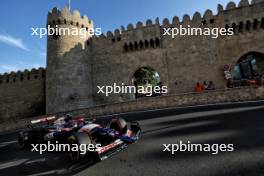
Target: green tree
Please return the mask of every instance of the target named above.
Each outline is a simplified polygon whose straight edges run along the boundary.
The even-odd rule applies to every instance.
[[[143,67],[139,69],[135,72],[134,76],[135,80],[136,81],[138,86],[143,86],[147,84],[151,84],[149,85],[155,86],[159,84],[160,83],[160,79],[158,73],[153,69],[149,67]]]

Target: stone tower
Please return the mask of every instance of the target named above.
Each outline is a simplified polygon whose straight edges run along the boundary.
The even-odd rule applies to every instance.
[[[55,113],[90,106],[92,105],[91,93],[91,68],[88,57],[84,55],[84,50],[86,42],[91,36],[89,32],[92,27],[93,30],[93,22],[86,17],[80,15],[79,11],[74,10],[72,14],[67,6],[62,10],[55,8],[52,11],[48,13],[47,22],[47,27],[58,29],[61,35],[56,34],[47,36],[47,59],[46,82],[46,113]]]

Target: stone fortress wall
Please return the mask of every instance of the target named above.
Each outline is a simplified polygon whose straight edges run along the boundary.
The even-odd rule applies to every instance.
[[[10,74],[6,74],[0,75],[0,123],[4,121],[10,121],[12,116],[12,121],[16,121],[21,118],[29,117],[42,114],[45,114],[45,69],[40,68],[38,69],[26,70],[22,72],[11,72]]]
[[[218,89],[225,88],[226,83],[223,73],[223,67],[226,63],[234,66],[239,59],[244,55],[250,52],[255,52],[264,53],[264,0],[254,0],[250,3],[246,0],[242,0],[238,5],[232,2],[228,3],[225,9],[219,4],[217,14],[213,14],[211,10],[207,10],[202,16],[198,11],[191,17],[185,14],[182,20],[177,17],[173,17],[172,21],[166,18],[160,22],[158,18],[154,22],[147,19],[146,23],[138,22],[135,26],[130,24],[125,28],[117,29],[113,32],[109,32],[105,35],[82,38],[79,36],[48,36],[47,55],[46,80],[41,83],[45,90],[44,97],[46,101],[46,113],[54,113],[86,108],[92,107],[102,104],[109,104],[131,100],[129,96],[118,94],[113,94],[108,97],[102,94],[97,94],[97,86],[102,86],[125,83],[127,85],[132,85],[132,78],[134,73],[140,68],[146,66],[153,68],[159,73],[163,85],[168,86],[169,96],[186,92],[192,92],[194,84],[198,81],[213,81]],[[233,27],[235,31],[235,36],[220,36],[216,39],[206,36],[178,36],[173,39],[169,36],[163,36],[163,27],[179,27],[179,25],[204,28],[225,27]],[[79,12],[75,10],[72,14],[66,7],[62,10],[55,8],[48,14],[47,25],[72,28],[93,28],[93,22],[85,16],[82,17]],[[10,87],[6,87],[0,92],[4,92]],[[19,92],[14,91],[14,98]],[[32,93],[35,88],[32,84]]]
[[[74,43],[80,43],[69,51],[64,53],[64,56],[55,58],[50,56],[54,56],[55,50],[48,52],[48,62],[58,61],[57,66],[53,69],[47,68],[47,76],[51,72],[57,72],[58,67],[62,67],[60,74],[61,79],[56,77],[46,77],[51,79],[47,85],[56,87],[55,89],[47,89],[47,100],[51,97],[58,100],[58,102],[49,107],[49,101],[47,101],[47,112],[64,111],[108,103],[119,102],[123,102],[129,100],[127,95],[112,94],[108,97],[102,94],[97,94],[97,86],[102,86],[125,83],[127,85],[132,85],[132,78],[137,69],[141,67],[148,66],[154,69],[159,73],[162,83],[168,87],[169,95],[193,91],[193,87],[197,81],[211,80],[215,83],[217,88],[224,88],[226,84],[223,74],[223,65],[228,64],[235,65],[238,60],[244,55],[250,52],[255,52],[264,53],[263,41],[264,37],[264,1],[252,1],[250,5],[247,0],[241,0],[237,7],[233,2],[228,3],[225,10],[222,5],[218,5],[218,13],[214,15],[211,10],[208,10],[202,15],[197,11],[192,18],[186,14],[180,22],[179,17],[173,17],[171,23],[166,17],[161,24],[158,18],[154,22],[147,20],[145,24],[138,22],[135,27],[131,23],[125,28],[117,29],[113,32],[108,31],[106,35],[90,37],[87,42],[75,40]],[[205,26],[210,28],[233,27],[235,30],[235,36],[221,36],[216,39],[206,36],[179,36],[173,39],[169,36],[163,36],[163,27],[179,27],[179,25],[204,28]],[[62,47],[53,40],[49,41],[47,46],[55,44],[57,48]],[[74,69],[69,80],[67,73],[70,66]],[[62,83],[63,87],[57,87],[59,79]],[[69,39],[61,38],[61,42],[67,41]],[[75,97],[71,97],[74,93]]]
[[[234,3],[229,3],[225,11],[219,4],[218,10],[218,14],[213,15],[211,10],[207,10],[202,18],[199,13],[195,13],[192,19],[186,14],[181,22],[177,16],[173,18],[172,22],[165,18],[161,25],[157,19],[154,24],[148,19],[144,27],[140,21],[134,28],[130,23],[125,30],[124,27],[120,34],[117,29],[114,34],[108,32],[106,38],[103,36],[90,42],[93,54],[93,63],[94,77],[93,81],[94,85],[105,85],[114,82],[123,82],[131,86],[132,76],[138,68],[145,66],[149,66],[154,69],[160,74],[162,83],[168,86],[169,94],[174,94],[193,91],[194,84],[198,81],[208,80],[212,80],[218,88],[224,88],[226,84],[223,74],[223,68],[224,64],[229,64],[234,65],[241,56],[251,51],[264,53],[263,41],[264,37],[263,23],[264,11],[263,3],[256,5],[250,5],[244,0],[236,7]],[[236,35],[232,36],[225,36],[214,39],[204,36],[180,36],[173,39],[169,36],[162,36],[162,32],[163,27],[178,27],[180,24],[184,26],[190,25],[193,27],[222,27],[236,25]],[[95,98],[96,104],[118,100],[120,95],[112,95],[116,97],[109,98],[98,94]],[[254,21],[257,25],[253,29]],[[249,29],[246,28],[249,23]]]

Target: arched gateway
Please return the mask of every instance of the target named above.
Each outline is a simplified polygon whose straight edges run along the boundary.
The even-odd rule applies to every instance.
[[[237,62],[237,63],[234,67],[234,78],[235,80],[248,79],[252,79],[260,76],[264,74],[264,55],[263,53],[255,52],[249,52],[241,57]]]

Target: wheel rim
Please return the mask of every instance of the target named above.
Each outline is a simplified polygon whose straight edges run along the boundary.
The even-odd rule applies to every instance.
[[[79,151],[69,151],[68,153],[69,157],[72,162],[78,161],[80,157]],[[76,138],[75,137],[71,137],[68,139],[69,141],[70,146],[74,145],[72,144],[77,144]]]
[[[18,139],[18,143],[21,148],[23,148],[25,145],[24,134],[22,133],[21,132]]]
[[[74,152],[73,151],[69,152],[69,154],[70,160],[74,162],[74,161],[78,161],[79,159],[79,152]]]

